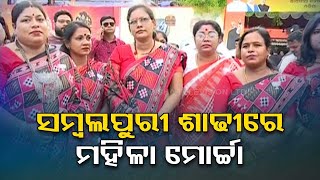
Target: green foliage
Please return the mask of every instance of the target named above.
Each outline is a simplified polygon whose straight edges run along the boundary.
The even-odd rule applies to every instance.
[[[246,17],[248,17],[248,18],[254,15],[259,18],[261,18],[265,16],[267,16],[270,20],[271,18],[271,22],[274,27],[281,27],[283,24],[281,17],[279,12],[266,12],[268,13],[264,12],[246,12]]]
[[[279,13],[274,13],[274,18],[272,20],[272,25],[276,27],[280,27],[284,24],[283,23],[280,17]]]
[[[194,8],[196,12],[200,14],[209,13],[219,13],[224,9],[222,8],[226,7],[227,1],[225,0],[176,0],[176,2],[177,2],[183,6],[189,6]]]

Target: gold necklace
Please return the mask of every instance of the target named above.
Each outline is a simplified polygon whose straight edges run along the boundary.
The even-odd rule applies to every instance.
[[[246,71],[246,67],[244,67],[244,74],[245,82],[248,83],[248,80]],[[269,74],[272,74],[274,72],[269,68],[268,67],[269,71]]]

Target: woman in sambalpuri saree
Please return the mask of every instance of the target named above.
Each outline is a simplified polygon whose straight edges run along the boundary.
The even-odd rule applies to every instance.
[[[194,25],[193,30],[194,39],[197,51],[193,52],[187,52],[188,58],[184,72],[183,80],[184,80],[183,94],[180,103],[176,109],[176,116],[180,116],[184,113],[208,113],[212,112],[215,102],[214,95],[216,91],[215,90],[222,77],[227,73],[238,69],[240,67],[234,59],[221,56],[217,53],[217,48],[222,36],[221,28],[217,22],[209,20],[200,20]],[[177,119],[173,119],[172,128],[172,143],[182,145],[205,145],[214,143],[216,137],[213,131],[206,132],[208,133],[185,132],[179,124]]]
[[[239,45],[241,52],[241,58],[244,62],[245,66],[237,71],[228,74],[221,79],[217,90],[221,93],[216,93],[215,98],[216,103],[214,107],[214,112],[221,113],[229,112],[234,114],[239,113],[283,113],[283,123],[284,133],[276,132],[272,134],[266,134],[260,125],[258,133],[249,133],[244,130],[241,134],[235,136],[228,134],[230,138],[241,137],[242,141],[250,156],[246,155],[247,160],[254,157],[260,158],[265,155],[261,152],[269,152],[275,149],[281,142],[285,142],[286,135],[292,133],[296,124],[297,116],[297,105],[301,98],[304,94],[307,86],[303,79],[293,76],[279,73],[273,70],[273,69],[268,61],[268,57],[271,44],[270,34],[264,28],[258,27],[249,30],[242,35]],[[231,128],[228,133],[235,133],[235,129]]]
[[[29,145],[37,152],[47,153],[49,157],[62,160],[67,151],[68,141],[64,133],[50,134],[51,133],[39,134],[37,127],[37,113],[57,113],[68,112],[81,113],[91,111],[92,108],[88,102],[81,99],[81,95],[83,91],[80,75],[77,73],[75,65],[68,55],[50,47],[47,43],[48,33],[47,17],[41,5],[34,2],[23,1],[16,4],[12,10],[12,20],[16,37],[16,41],[7,45],[0,47],[0,100],[1,112],[2,117],[6,117],[0,121],[5,125],[0,128],[13,128],[14,132],[8,132],[13,139],[10,143],[16,143],[24,146]]]
[[[156,26],[155,18],[153,12],[149,7],[142,5],[137,5],[132,7],[128,11],[127,20],[129,25],[129,29],[134,38],[134,43],[120,46],[117,46],[110,57],[113,69],[116,75],[125,86],[128,91],[132,94],[136,101],[140,113],[157,113],[161,115],[164,113],[170,113],[178,104],[180,100],[182,91],[182,64],[183,56],[180,51],[168,45],[155,41],[153,37]],[[160,136],[161,132],[154,135],[150,135],[146,133],[140,133],[133,143],[138,144],[159,144],[159,138],[163,140],[167,138],[166,136]]]
[[[310,93],[308,94],[304,103],[301,103],[300,112],[302,117],[301,122],[303,125],[309,132],[313,136],[319,137],[320,135],[319,131],[320,125],[320,113],[319,109],[320,103],[320,14],[313,16],[308,23],[305,28],[303,32],[303,42],[301,48],[301,57],[295,62],[290,63],[284,71],[286,73],[297,76],[302,77],[306,80],[310,87]]]
[[[64,52],[70,56],[75,63],[78,71],[82,78],[82,82],[86,92],[81,98],[85,99],[90,102],[92,108],[91,112],[116,113],[132,113],[136,112],[137,107],[133,98],[130,98],[124,86],[122,86],[119,80],[115,79],[113,72],[110,68],[111,68],[110,64],[105,63],[97,61],[89,56],[92,47],[91,34],[91,29],[83,22],[76,21],[70,23],[65,27],[64,34],[63,38],[64,42],[60,49]]]

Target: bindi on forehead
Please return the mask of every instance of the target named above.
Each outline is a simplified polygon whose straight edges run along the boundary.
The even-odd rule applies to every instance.
[[[89,33],[83,33],[79,32],[75,34],[82,36],[87,36],[92,34]]]
[[[87,31],[88,32],[81,31],[83,32],[78,32],[74,35],[79,36],[91,36],[91,33]]]
[[[202,27],[204,28],[200,28],[199,31],[200,32],[207,33],[211,33],[212,32],[217,33],[215,29],[208,27]]]

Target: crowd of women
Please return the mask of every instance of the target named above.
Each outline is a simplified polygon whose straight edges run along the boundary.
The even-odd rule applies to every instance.
[[[234,135],[222,136],[212,131],[205,133],[185,133],[177,121],[177,117],[184,113],[219,113],[223,112],[238,113],[284,113],[284,125],[287,134],[301,128],[316,134],[320,123],[318,107],[320,103],[320,16],[317,15],[305,26],[301,51],[301,58],[296,62],[290,64],[283,74],[276,71],[268,61],[271,43],[271,39],[266,29],[259,27],[250,29],[241,36],[239,43],[239,47],[241,55],[241,63],[231,58],[225,58],[218,54],[216,50],[218,45],[221,41],[221,28],[216,22],[209,20],[202,20],[196,23],[192,29],[197,51],[184,53],[172,46],[155,40],[154,36],[156,25],[155,17],[151,9],[143,5],[132,6],[128,11],[127,20],[129,29],[134,39],[134,43],[118,46],[114,50],[108,63],[103,63],[90,58],[89,54],[92,48],[91,29],[84,23],[75,21],[68,24],[64,31],[64,43],[61,49],[56,49],[48,43],[48,31],[47,16],[42,7],[35,2],[23,1],[16,4],[12,10],[12,20],[14,31],[15,41],[0,47],[0,73],[1,113],[7,116],[6,125],[18,127],[36,127],[36,114],[40,112],[51,113],[61,113],[65,112],[82,113],[90,112],[113,113],[169,113],[175,118],[170,118],[170,125],[172,129],[170,136],[162,133],[137,135],[134,144],[149,144],[169,143],[185,145],[221,143],[223,139],[229,139]],[[243,133],[242,137],[249,142],[263,141],[267,143],[279,141],[272,136],[262,136]],[[58,142],[68,143],[56,136],[42,141],[50,148]],[[35,132],[36,128],[28,128]]]

